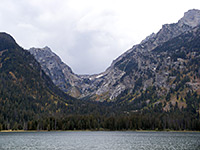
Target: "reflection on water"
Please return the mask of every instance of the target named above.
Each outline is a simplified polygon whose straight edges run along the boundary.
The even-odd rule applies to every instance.
[[[66,132],[31,132],[13,133],[15,132],[7,133],[0,133],[0,149],[3,150],[47,150],[195,150],[200,149],[200,133],[196,132],[188,132],[184,133],[180,132],[130,132],[132,131],[122,132],[118,131],[112,132],[103,132],[99,131],[95,132],[86,131],[80,132]]]

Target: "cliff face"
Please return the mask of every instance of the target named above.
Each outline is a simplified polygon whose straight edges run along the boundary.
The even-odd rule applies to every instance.
[[[98,101],[114,101],[124,95],[129,95],[131,93],[140,95],[142,90],[145,91],[149,87],[154,86],[157,88],[159,96],[166,96],[170,89],[174,89],[176,85],[176,81],[172,81],[179,75],[174,73],[175,72],[184,73],[181,71],[187,70],[185,63],[189,62],[194,58],[199,57],[199,51],[194,50],[193,43],[200,37],[198,36],[200,21],[200,10],[190,10],[176,23],[163,25],[162,29],[158,33],[150,35],[139,44],[134,46],[126,52],[117,58],[105,72],[96,75],[82,76],[74,74],[70,68],[61,61],[59,57],[54,54],[49,48],[38,49],[32,48],[29,50],[35,57],[41,65],[44,71],[50,76],[54,83],[64,91],[75,97],[80,98],[90,99]],[[183,47],[191,47],[190,52]],[[193,89],[195,84],[190,84]],[[193,82],[197,83],[197,79]],[[188,57],[183,57],[184,54]],[[175,46],[178,49],[174,49]],[[165,51],[161,50],[165,48]],[[184,78],[181,77],[180,80]],[[198,86],[196,88],[198,91]]]
[[[87,87],[87,80],[89,80],[89,77],[82,77],[73,73],[71,69],[71,68],[61,61],[61,59],[54,53],[53,53],[49,47],[45,47],[41,49],[39,48],[33,48],[29,49],[29,52],[34,55],[34,56],[41,65],[42,69],[44,70],[47,75],[49,75],[52,80],[56,86],[57,86],[65,92],[66,92],[73,96],[74,97],[80,97],[81,95],[82,87],[85,83]]]

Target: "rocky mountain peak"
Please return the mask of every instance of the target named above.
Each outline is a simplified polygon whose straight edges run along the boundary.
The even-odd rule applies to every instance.
[[[35,55],[39,54],[41,56],[42,54],[43,58],[45,55],[45,57],[49,57],[56,56],[55,53],[54,54],[48,46],[43,47],[45,48],[33,48],[35,47],[31,48],[30,47],[30,52],[35,54]]]
[[[41,65],[42,68],[49,77],[51,78],[55,85],[56,85],[65,92],[69,92],[72,96],[77,97],[79,97],[74,94],[71,93],[75,93],[72,88],[80,79],[81,81],[80,77],[72,72],[71,68],[64,63],[62,61],[56,54],[52,52],[52,50],[48,47],[47,46],[43,48],[33,48],[29,49],[29,51]]]
[[[46,46],[40,50],[48,51],[52,52],[50,48],[47,46]]]
[[[168,24],[164,24],[157,34],[153,33],[145,38],[139,45],[139,48],[138,46],[134,46],[129,52],[139,50],[140,52],[144,50],[145,51],[150,51],[157,47],[157,46],[162,44],[170,39],[175,37],[187,31],[188,31],[197,26],[200,25],[200,10],[194,9],[192,9],[184,13],[184,16],[176,23]]]
[[[184,13],[183,19],[182,17],[179,21],[179,24],[182,25],[184,24],[190,26],[190,27],[194,27],[200,24],[200,10],[194,9],[192,9]]]

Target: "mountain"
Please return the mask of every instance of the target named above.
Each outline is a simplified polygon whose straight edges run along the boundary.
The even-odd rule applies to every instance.
[[[158,33],[153,33],[145,39],[139,44],[134,46],[122,55],[117,58],[105,72],[94,75],[77,75],[72,72],[71,68],[62,62],[60,58],[47,47],[42,49],[38,48],[32,48],[28,51],[20,47],[11,36],[5,33],[0,33],[0,130],[6,130],[10,129],[17,130],[19,129],[30,130],[100,130],[104,129],[109,130],[162,130],[170,129],[175,130],[200,130],[200,66],[200,10],[189,10],[177,23],[164,25]],[[83,100],[75,99],[67,94],[72,95]]]
[[[140,109],[146,107],[151,107],[160,104],[163,110],[168,111],[175,105],[180,109],[187,108],[195,109],[195,111],[199,112],[200,85],[200,34],[200,26],[198,26],[176,37],[171,39],[159,46],[158,46],[150,52],[141,54],[139,58],[142,63],[141,67],[136,68],[131,70],[130,72],[126,72],[126,76],[135,77],[127,81],[135,80],[135,84],[133,90],[125,91],[119,95],[118,94],[117,100],[121,102],[128,102],[141,105],[136,109]],[[121,63],[116,66],[121,69]],[[137,54],[134,59],[136,61]],[[134,60],[128,59],[132,62]],[[192,100],[189,99],[194,96]]]
[[[56,86],[55,86],[50,77],[45,74],[40,65],[33,56],[28,51],[21,48],[9,34],[5,33],[0,33],[0,115],[0,129],[30,129],[37,124],[39,127],[38,121],[39,121],[44,125],[49,123],[49,117],[60,118],[72,114],[83,114],[107,112],[103,110],[101,112],[101,107],[97,104],[85,102],[78,100],[68,95],[61,90]],[[42,124],[40,127],[42,130]],[[35,124],[32,122],[36,121]]]
[[[59,89],[55,86],[49,77],[44,73],[39,64],[30,53],[19,46],[11,36],[5,33],[0,33],[0,94],[0,112],[1,116],[0,120],[6,120],[12,124],[16,121],[19,122],[27,122],[30,118],[30,120],[37,115],[44,114],[51,114],[57,111],[67,112],[64,110],[59,110],[59,106],[60,107],[68,109],[74,98],[65,94]]]
[[[139,44],[134,46],[126,52],[117,58],[105,72],[95,75],[87,75],[83,76],[74,74],[70,68],[66,65],[48,48],[39,49],[33,48],[29,50],[35,57],[41,65],[43,69],[50,76],[54,83],[64,91],[73,96],[78,98],[87,99],[98,101],[118,101],[128,96],[132,97],[131,101],[141,94],[140,90],[145,91],[152,86],[158,90],[157,96],[165,98],[170,89],[174,89],[177,83],[174,80],[174,84],[168,84],[173,79],[178,77],[174,72],[183,72],[181,70],[187,69],[185,65],[174,68],[178,64],[185,63],[197,58],[200,54],[191,50],[190,53],[182,50],[183,49],[176,49],[177,56],[177,60],[174,59],[174,53],[171,49],[178,45],[172,41],[177,37],[182,38],[190,32],[194,32],[190,39],[194,41],[199,36],[194,33],[199,29],[193,29],[200,24],[200,10],[193,9],[185,13],[183,17],[176,23],[163,25],[159,32],[150,35]],[[164,45],[170,49],[163,52],[156,50],[163,45]],[[199,90],[197,85],[196,89],[194,85],[199,83],[196,79],[192,85],[191,83],[193,89]],[[181,58],[184,56],[179,56],[179,53],[183,55],[186,54],[192,56]],[[170,43],[170,46],[166,46],[166,42]],[[193,47],[192,42],[187,44]],[[186,38],[184,42],[188,42]],[[184,44],[183,42],[178,44]],[[173,73],[172,70],[175,70]]]
[[[94,81],[98,86],[98,83],[102,83],[98,89],[97,94],[99,95],[103,94],[104,96],[109,90],[109,99],[113,100],[123,92],[127,90],[131,90],[136,89],[141,86],[144,89],[151,85],[151,80],[156,79],[154,84],[159,86],[160,78],[145,79],[144,74],[153,72],[153,69],[157,67],[156,63],[150,65],[147,59],[148,55],[154,55],[154,49],[159,46],[171,39],[180,35],[187,31],[191,30],[194,27],[185,22],[190,15],[187,14],[199,14],[200,10],[191,10],[186,13],[182,19],[180,19],[178,23],[173,24],[169,24],[163,25],[162,29],[156,34],[152,35],[143,41],[139,44],[134,46],[115,60],[113,62],[109,68],[104,72],[102,77]],[[155,60],[156,62],[161,61]],[[198,22],[200,22],[200,18]]]

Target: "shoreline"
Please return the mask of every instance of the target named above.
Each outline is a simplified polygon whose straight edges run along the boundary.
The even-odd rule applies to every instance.
[[[96,132],[94,131],[99,132],[97,131],[102,132],[102,131],[105,132],[184,132],[182,133],[191,132],[200,132],[200,131],[184,130],[49,130],[51,131],[45,130],[1,130],[0,133],[13,133],[17,132],[15,133],[31,132]]]

